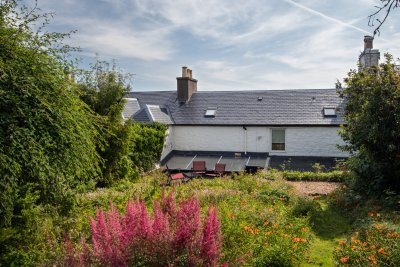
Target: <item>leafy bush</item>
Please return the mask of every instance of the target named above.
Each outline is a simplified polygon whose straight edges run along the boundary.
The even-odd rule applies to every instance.
[[[155,164],[159,161],[166,137],[167,125],[155,122],[151,124],[136,123],[128,122],[131,132],[135,135],[133,143],[132,152],[129,156],[132,162],[133,166],[137,167],[139,172],[147,172],[154,169]]]
[[[319,210],[320,210],[320,208],[319,204],[311,199],[305,198],[299,198],[296,203],[292,208],[292,215],[296,217],[306,216],[310,216],[313,213]]]
[[[77,85],[81,93],[81,98],[92,110],[97,115],[96,118],[99,123],[99,129],[102,137],[97,144],[97,150],[103,161],[101,168],[102,175],[97,184],[99,187],[109,186],[119,180],[137,178],[139,174],[153,169],[155,164],[160,158],[164,143],[167,126],[159,123],[148,124],[136,123],[130,120],[123,122],[121,114],[125,104],[124,98],[129,91],[130,87],[128,82],[130,78],[129,74],[124,75],[119,72],[114,63],[111,68],[108,63],[98,61],[93,65],[89,71],[82,71],[83,73],[79,78]]]
[[[340,241],[339,246],[335,251],[335,260],[339,266],[397,266],[400,261],[400,231],[392,226],[379,223],[375,223],[370,226],[356,233],[347,241]],[[370,216],[375,216],[380,215],[375,213],[370,213]]]
[[[275,190],[270,191],[266,191],[260,192],[258,198],[265,203],[270,203],[274,204],[278,202],[282,202],[286,204],[288,203],[290,198],[288,194],[279,190],[273,189]]]
[[[346,144],[342,148],[354,154],[354,160],[349,166],[351,171],[355,174],[356,182],[353,189],[363,193],[379,195],[385,190],[400,192],[400,184],[397,179],[400,175],[400,107],[399,103],[400,99],[400,73],[391,55],[385,54],[386,61],[378,66],[375,66],[361,71],[351,70],[345,80],[346,85],[344,89],[340,88],[339,92],[342,97],[346,99],[345,114],[346,127],[342,128],[341,135]]]
[[[283,178],[287,180],[294,181],[315,181],[336,182],[344,182],[347,175],[346,173],[341,171],[321,172],[310,172],[290,171],[283,171]]]
[[[63,45],[62,41],[68,34],[41,32],[33,32],[32,25],[37,29],[40,18],[46,19],[46,15],[37,14],[35,10],[18,12],[17,1],[2,1],[0,8],[0,127],[0,203],[0,226],[13,224],[13,219],[21,215],[20,211],[24,208],[19,205],[20,200],[31,194],[35,195],[35,203],[50,203],[66,213],[74,204],[75,189],[86,187],[99,176],[101,160],[96,150],[96,141],[101,138],[91,112],[79,97],[79,93],[69,75],[73,68],[66,59],[70,47]]]
[[[71,266],[105,265],[110,266],[125,266],[130,265],[139,266],[217,266],[220,256],[221,242],[220,223],[217,217],[217,210],[211,205],[202,224],[200,216],[201,212],[198,200],[190,197],[187,201],[183,200],[178,207],[172,192],[167,196],[163,195],[160,203],[154,202],[154,216],[149,214],[143,201],[141,202],[137,199],[135,203],[131,200],[127,205],[125,216],[121,216],[112,204],[109,212],[98,210],[94,219],[90,217],[92,240],[92,244],[88,245],[84,240],[74,249],[68,237],[65,242],[67,258],[67,264]]]

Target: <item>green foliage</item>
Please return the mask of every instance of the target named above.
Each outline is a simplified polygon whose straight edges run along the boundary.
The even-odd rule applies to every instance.
[[[159,161],[164,144],[168,127],[167,125],[155,122],[151,124],[133,123],[132,121],[128,121],[126,124],[134,138],[131,149],[134,152],[129,155],[130,159],[139,172],[147,172],[154,169],[155,164]]]
[[[10,225],[13,219],[18,220],[24,207],[23,201],[28,196],[34,196],[33,203],[51,203],[62,211],[68,211],[74,202],[74,188],[80,187],[98,176],[100,159],[96,151],[96,141],[100,137],[93,121],[91,112],[81,100],[74,84],[69,77],[69,71],[73,68],[65,59],[69,48],[62,44],[62,39],[68,36],[64,34],[33,32],[30,26],[41,18],[47,19],[47,15],[37,15],[35,9],[29,11],[23,9],[22,13],[17,12],[17,1],[2,1],[1,7],[0,34],[0,141],[1,204],[0,211],[1,225]]]
[[[315,181],[336,182],[343,182],[347,176],[347,173],[341,171],[319,172],[310,172],[290,171],[283,171],[282,174],[284,179],[292,181]]]
[[[117,69],[115,62],[110,68],[109,62],[98,61],[87,71],[81,71],[78,81],[78,86],[81,93],[81,98],[94,112],[100,116],[106,117],[109,121],[109,123],[115,123],[122,124],[122,112],[125,104],[124,97],[130,90],[131,88],[129,84],[131,77],[130,73],[125,75]]]
[[[78,86],[81,93],[81,98],[93,111],[97,116],[100,125],[99,129],[103,138],[97,143],[97,149],[103,160],[103,165],[101,166],[102,176],[99,180],[97,185],[101,187],[109,186],[119,180],[137,178],[140,173],[152,170],[160,158],[164,143],[167,126],[158,123],[150,124],[145,124],[135,123],[130,120],[123,122],[121,114],[125,104],[123,97],[129,92],[130,88],[129,83],[130,75],[123,75],[116,67],[114,63],[111,68],[107,62],[98,62],[91,67],[91,70],[82,72],[78,82]]]
[[[291,211],[292,215],[296,217],[299,217],[310,216],[317,212],[318,211],[320,211],[320,207],[319,204],[311,199],[305,198],[299,198],[295,205],[293,207]]]
[[[354,233],[349,240],[339,242],[339,247],[336,248],[335,255],[335,259],[338,266],[397,266],[400,261],[400,230],[398,227],[384,223],[376,222],[366,228],[362,228],[361,231]],[[371,216],[377,216],[373,212]]]
[[[399,70],[395,68],[393,59],[389,54],[385,54],[386,62],[377,67],[363,70],[359,72],[352,70],[345,80],[346,87],[338,92],[346,99],[345,119],[348,125],[342,129],[341,134],[344,140],[348,144],[343,148],[355,154],[354,158],[350,161],[349,166],[354,173],[356,179],[353,188],[361,192],[378,194],[389,188],[400,193],[400,185],[399,181],[400,173],[400,74]]]

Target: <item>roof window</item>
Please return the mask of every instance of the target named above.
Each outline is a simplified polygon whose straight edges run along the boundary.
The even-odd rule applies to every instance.
[[[216,113],[216,108],[213,108],[209,107],[208,109],[207,107],[206,113],[205,111],[204,117],[213,117],[211,118],[215,117]]]
[[[332,107],[324,107],[323,111],[324,117],[336,117],[336,109]]]

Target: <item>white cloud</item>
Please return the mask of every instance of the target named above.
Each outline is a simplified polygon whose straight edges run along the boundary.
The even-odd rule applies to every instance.
[[[78,29],[78,33],[73,37],[73,42],[83,48],[86,55],[93,55],[97,52],[100,56],[119,59],[127,70],[136,74],[136,81],[141,87],[137,90],[150,89],[175,89],[175,77],[179,74],[182,63],[187,64],[193,69],[195,77],[199,79],[199,90],[213,90],[301,88],[333,87],[335,80],[344,77],[350,68],[355,68],[358,56],[363,46],[361,37],[373,29],[367,27],[366,17],[374,10],[373,5],[379,0],[357,0],[350,3],[346,0],[329,1],[311,0],[250,0],[246,1],[212,0],[84,0],[68,0],[64,1],[42,0],[40,4],[51,10],[56,9],[56,26],[71,29]],[[388,51],[400,57],[400,49],[396,49],[394,44],[400,43],[400,35],[396,30],[400,24],[392,19],[388,21],[387,27],[375,41],[375,46],[383,52]]]
[[[109,25],[98,25],[95,27],[89,27],[88,29],[78,33],[75,37],[75,41],[81,46],[84,51],[94,51],[106,56],[121,58],[134,58],[144,60],[167,60],[174,51],[171,42],[167,41],[168,32],[162,30],[146,31],[136,31],[133,29]],[[164,39],[161,46],[160,39]]]
[[[355,26],[351,24],[332,17],[322,13],[314,9],[308,7],[304,5],[298,3],[292,0],[284,0],[284,1],[305,11],[322,18],[329,21],[333,22],[339,25],[353,29],[363,33],[370,34],[372,34],[371,33],[365,30]]]

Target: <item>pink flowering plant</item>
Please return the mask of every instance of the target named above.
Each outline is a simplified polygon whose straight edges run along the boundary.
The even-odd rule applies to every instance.
[[[172,192],[166,196],[165,190],[162,194],[161,201],[153,203],[153,210],[152,215],[147,209],[144,202],[138,199],[129,201],[126,207],[125,215],[120,214],[111,202],[109,211],[97,210],[94,218],[89,217],[91,227],[92,243],[87,245],[83,237],[80,244],[73,246],[68,237],[65,238],[66,263],[69,266],[87,266],[91,265],[112,266],[206,266],[218,266],[221,255],[221,231],[216,208],[211,204],[203,221],[201,217],[201,209],[197,198],[189,198],[178,205]]]

